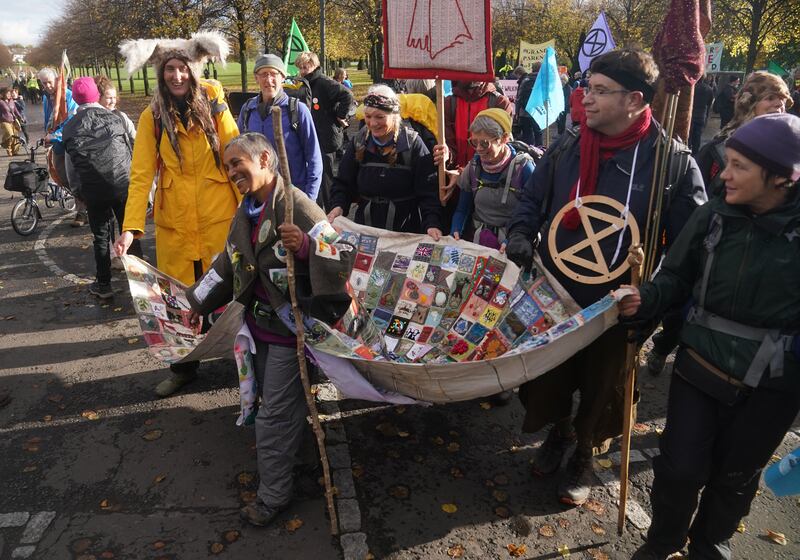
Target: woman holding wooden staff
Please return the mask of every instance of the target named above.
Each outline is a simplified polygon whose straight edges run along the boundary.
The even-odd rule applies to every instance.
[[[284,185],[278,170],[278,159],[267,139],[259,133],[246,133],[230,141],[224,152],[224,163],[228,176],[244,197],[232,223],[224,252],[219,255],[211,267],[186,294],[196,314],[207,313],[235,299],[245,306],[245,323],[255,343],[254,367],[261,400],[255,420],[258,469],[260,478],[257,501],[241,509],[242,518],[255,525],[268,525],[289,505],[292,498],[293,471],[307,425],[304,389],[301,383],[295,336],[276,312],[287,304],[288,273],[286,251],[294,253],[298,298],[303,312],[329,324],[336,323],[352,301],[345,288],[355,253],[351,245],[338,241],[338,235],[327,222],[324,212],[298,188]],[[294,223],[284,223],[287,193],[294,198]],[[320,241],[320,235],[329,241]]]
[[[721,172],[725,193],[696,210],[670,249],[656,277],[620,302],[621,315],[646,321],[694,297],[681,334],[671,382],[665,430],[660,440],[660,455],[653,460],[655,477],[651,493],[653,516],[646,546],[638,551],[634,559],[664,559],[683,548],[689,538],[690,559],[731,559],[730,541],[755,496],[761,472],[800,410],[800,293],[797,289],[800,267],[800,118],[783,113],[760,116],[737,129],[726,143],[726,168]]]

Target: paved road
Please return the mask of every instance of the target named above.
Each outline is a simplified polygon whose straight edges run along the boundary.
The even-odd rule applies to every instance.
[[[70,229],[66,212],[45,208],[44,221],[31,238],[20,238],[10,227],[9,214],[15,199],[0,191],[0,387],[11,389],[14,399],[0,414],[0,558],[82,559],[99,558],[222,558],[313,559],[364,558],[368,549],[375,558],[511,558],[507,545],[526,546],[525,558],[560,558],[559,548],[570,551],[572,558],[628,558],[641,541],[649,510],[647,492],[652,482],[651,460],[663,422],[668,375],[644,378],[632,473],[632,512],[624,537],[615,537],[616,460],[612,452],[610,469],[596,462],[596,485],[590,506],[568,509],[556,504],[554,480],[531,480],[528,463],[544,434],[520,435],[522,409],[517,402],[502,408],[490,408],[482,400],[434,407],[382,407],[347,400],[328,410],[329,453],[336,471],[340,516],[349,533],[341,539],[330,538],[321,498],[301,500],[271,529],[246,527],[238,518],[238,509],[255,489],[254,432],[234,426],[238,408],[233,362],[222,360],[203,364],[200,379],[184,395],[156,401],[151,390],[167,371],[146,352],[122,277],[114,277],[115,300],[104,305],[88,294],[82,282],[91,280],[94,267],[88,228]],[[797,559],[800,554],[797,498],[777,499],[766,489],[756,500],[743,532],[733,540],[740,559]],[[785,533],[791,544],[783,548],[762,537],[768,529]],[[800,438],[792,432],[778,453],[800,445]],[[8,157],[0,157],[0,176],[4,176]],[[145,251],[153,256],[152,238],[146,238]],[[443,511],[444,504],[456,505],[453,513]]]

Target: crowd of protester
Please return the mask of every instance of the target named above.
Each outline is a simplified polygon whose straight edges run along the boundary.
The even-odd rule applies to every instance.
[[[556,263],[554,238],[564,247],[596,242],[596,258],[619,267],[632,240],[632,223],[645,230],[661,126],[651,109],[659,71],[650,55],[635,49],[618,49],[595,58],[589,71],[561,78],[566,108],[557,138],[541,155],[542,131],[524,109],[538,69],[515,68],[519,86],[516,107],[490,82],[456,82],[444,105],[445,137],[436,141],[432,82],[408,80],[404,94],[385,84],[372,85],[351,124],[355,103],[345,69],[326,77],[316,53],[302,52],[295,63],[303,81],[298,89],[285,86],[288,70],[276,54],[261,54],[252,69],[260,91],[243,105],[235,121],[219,82],[201,78],[208,53],[194,48],[191,39],[167,42],[148,59],[156,70],[157,88],[136,126],[116,108],[117,92],[108,78],[78,78],[67,92],[69,119],[55,127],[52,100],[60,79],[51,67],[37,73],[56,176],[81,198],[93,236],[97,274],[88,291],[102,299],[112,298],[110,252],[139,255],[151,192],[158,269],[189,285],[194,322],[233,299],[243,302],[255,347],[255,367],[261,399],[255,422],[259,486],[257,501],[241,509],[244,519],[265,526],[290,505],[299,467],[314,468],[315,460],[301,452],[309,440],[294,337],[274,312],[287,296],[268,272],[284,266],[278,246],[292,252],[311,285],[315,311],[332,323],[342,316],[352,251],[343,251],[341,260],[324,259],[309,232],[316,224],[349,215],[360,224],[439,239],[446,233],[503,252],[523,269],[530,269],[535,248],[543,265],[583,308],[630,280],[629,271],[595,283],[567,274]],[[654,515],[647,542],[634,557],[663,559],[687,546],[691,558],[730,559],[730,539],[754,498],[760,473],[800,409],[800,299],[792,284],[800,273],[800,119],[794,114],[800,93],[769,73],[755,72],[743,79],[734,75],[720,88],[708,77],[696,85],[689,146],[672,139],[661,251],[666,256],[658,274],[620,301],[625,319],[552,371],[521,386],[519,396],[525,409],[523,432],[551,427],[531,466],[532,476],[560,475],[556,494],[563,504],[583,505],[591,493],[592,456],[606,452],[612,439],[621,434],[628,331],[662,318],[665,326],[646,365],[657,375],[677,345],[667,416],[651,495]],[[19,148],[10,140],[24,133],[26,98],[33,104],[31,81],[0,91],[0,124],[9,156]],[[589,239],[582,222],[581,197],[598,196],[619,206],[625,226],[600,240]],[[170,396],[198,377],[198,362],[172,365],[170,377],[155,387],[158,396]],[[284,185],[278,169],[271,113],[278,106],[292,185]],[[713,109],[721,115],[721,131],[704,145],[701,134]],[[295,200],[294,225],[283,224],[286,197]],[[439,190],[436,165],[447,167],[447,184]],[[509,392],[494,396],[502,404],[513,396]]]

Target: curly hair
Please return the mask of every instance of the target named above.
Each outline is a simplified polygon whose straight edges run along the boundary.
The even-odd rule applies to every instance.
[[[780,77],[764,71],[756,71],[749,75],[736,96],[734,103],[734,116],[720,134],[730,135],[735,130],[755,117],[755,109],[758,102],[771,95],[776,95],[784,97],[787,109],[792,107],[793,103],[790,93],[786,84]]]
[[[93,78],[97,87],[101,97],[103,97],[106,91],[110,89],[116,90],[116,88],[111,80],[107,76],[102,74],[95,75]]]

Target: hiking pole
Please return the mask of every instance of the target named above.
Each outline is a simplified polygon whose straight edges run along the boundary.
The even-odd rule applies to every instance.
[[[294,255],[292,251],[286,251],[286,257],[288,282],[292,311],[295,321],[297,358],[307,406],[311,417],[313,430],[317,440],[323,472],[326,500],[330,518],[332,535],[338,535],[338,522],[333,500],[333,489],[325,444],[325,436],[320,423],[314,396],[311,392],[311,388],[305,359],[304,328],[301,312],[297,303]],[[285,224],[293,224],[293,212],[294,208],[291,178],[282,130],[282,114],[279,106],[272,106],[272,120],[276,151],[278,156],[283,183],[285,206]]]
[[[626,374],[626,379],[624,391],[623,422],[623,429],[621,445],[619,503],[618,522],[618,534],[622,535],[625,526],[626,506],[628,493],[629,463],[632,427],[634,422],[633,404],[639,347],[635,341],[628,341],[626,348],[626,358],[625,362]],[[631,285],[638,287],[641,280],[641,274],[644,257],[644,253],[640,244],[629,248],[628,262],[631,267]]]

